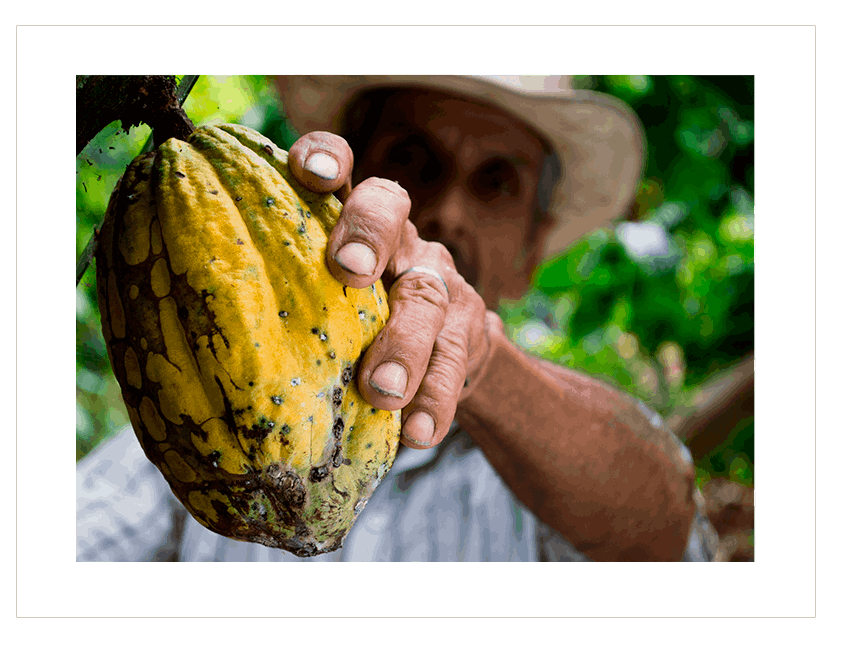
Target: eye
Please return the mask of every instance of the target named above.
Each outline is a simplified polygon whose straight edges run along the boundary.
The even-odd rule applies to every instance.
[[[477,169],[470,178],[468,183],[472,193],[485,202],[515,197],[520,193],[520,180],[516,168],[509,160],[501,159],[494,159],[486,162]]]
[[[407,182],[422,184],[428,184],[438,179],[442,174],[442,164],[425,139],[417,135],[412,135],[390,147],[383,162],[383,168],[391,179]]]

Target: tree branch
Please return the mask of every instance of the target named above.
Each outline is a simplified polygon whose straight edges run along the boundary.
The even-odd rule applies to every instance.
[[[77,120],[76,135],[77,155],[104,127],[119,119],[126,131],[133,125],[147,123],[154,129],[156,146],[172,137],[184,139],[193,131],[193,126],[181,107],[183,103],[176,95],[175,77],[171,76],[107,76],[94,75],[77,77]],[[191,77],[190,87],[195,81],[196,77]]]
[[[153,132],[140,153],[147,152],[172,137],[185,140],[195,128],[182,108],[199,75],[186,75],[176,91],[174,76],[77,76],[77,155],[104,127],[119,119],[126,131],[134,124],[146,123],[152,127]],[[76,271],[77,285],[91,262],[97,246],[97,238],[103,223],[103,217],[78,260]]]
[[[667,424],[672,431],[688,445],[694,456],[701,457],[718,447],[727,440],[732,430],[744,419],[754,415],[754,356],[752,352],[736,365],[722,372],[693,390],[685,403],[677,407],[667,420]]]

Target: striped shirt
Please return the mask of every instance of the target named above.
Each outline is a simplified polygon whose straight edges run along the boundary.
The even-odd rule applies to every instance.
[[[588,561],[586,557],[519,503],[468,435],[455,427],[440,445],[429,450],[413,450],[400,446],[393,468],[374,493],[339,551],[303,559],[285,551],[226,538],[201,526],[176,499],[158,469],[146,459],[130,425],[77,464],[77,561]],[[703,515],[703,501],[696,492],[698,509],[683,561],[710,561],[720,559],[717,534]]]

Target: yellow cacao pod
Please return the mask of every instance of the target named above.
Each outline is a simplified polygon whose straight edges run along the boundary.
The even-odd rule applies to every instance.
[[[328,237],[342,206],[332,195],[317,195],[300,186],[288,169],[287,154],[253,130],[232,124],[198,128],[186,142],[173,139],[133,161],[112,194],[96,257],[99,306],[107,348],[134,430],[148,458],[160,469],[176,496],[202,525],[224,536],[285,549],[303,557],[337,549],[377,485],[392,465],[399,441],[400,413],[374,409],[359,394],[354,377],[360,357],[389,318],[387,296],[381,283],[359,290],[342,286],[328,271],[325,260]]]

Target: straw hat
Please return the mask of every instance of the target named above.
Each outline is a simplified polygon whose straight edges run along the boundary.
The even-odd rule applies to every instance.
[[[363,92],[383,88],[408,87],[430,89],[464,96],[499,108],[526,123],[551,145],[560,162],[561,169],[552,195],[551,212],[558,220],[546,245],[546,256],[555,255],[586,233],[608,224],[625,213],[634,199],[644,165],[645,145],[642,128],[636,116],[626,104],[610,96],[595,92],[572,89],[567,77],[555,76],[286,76],[277,78],[288,118],[301,135],[318,129],[341,134],[347,109]]]

